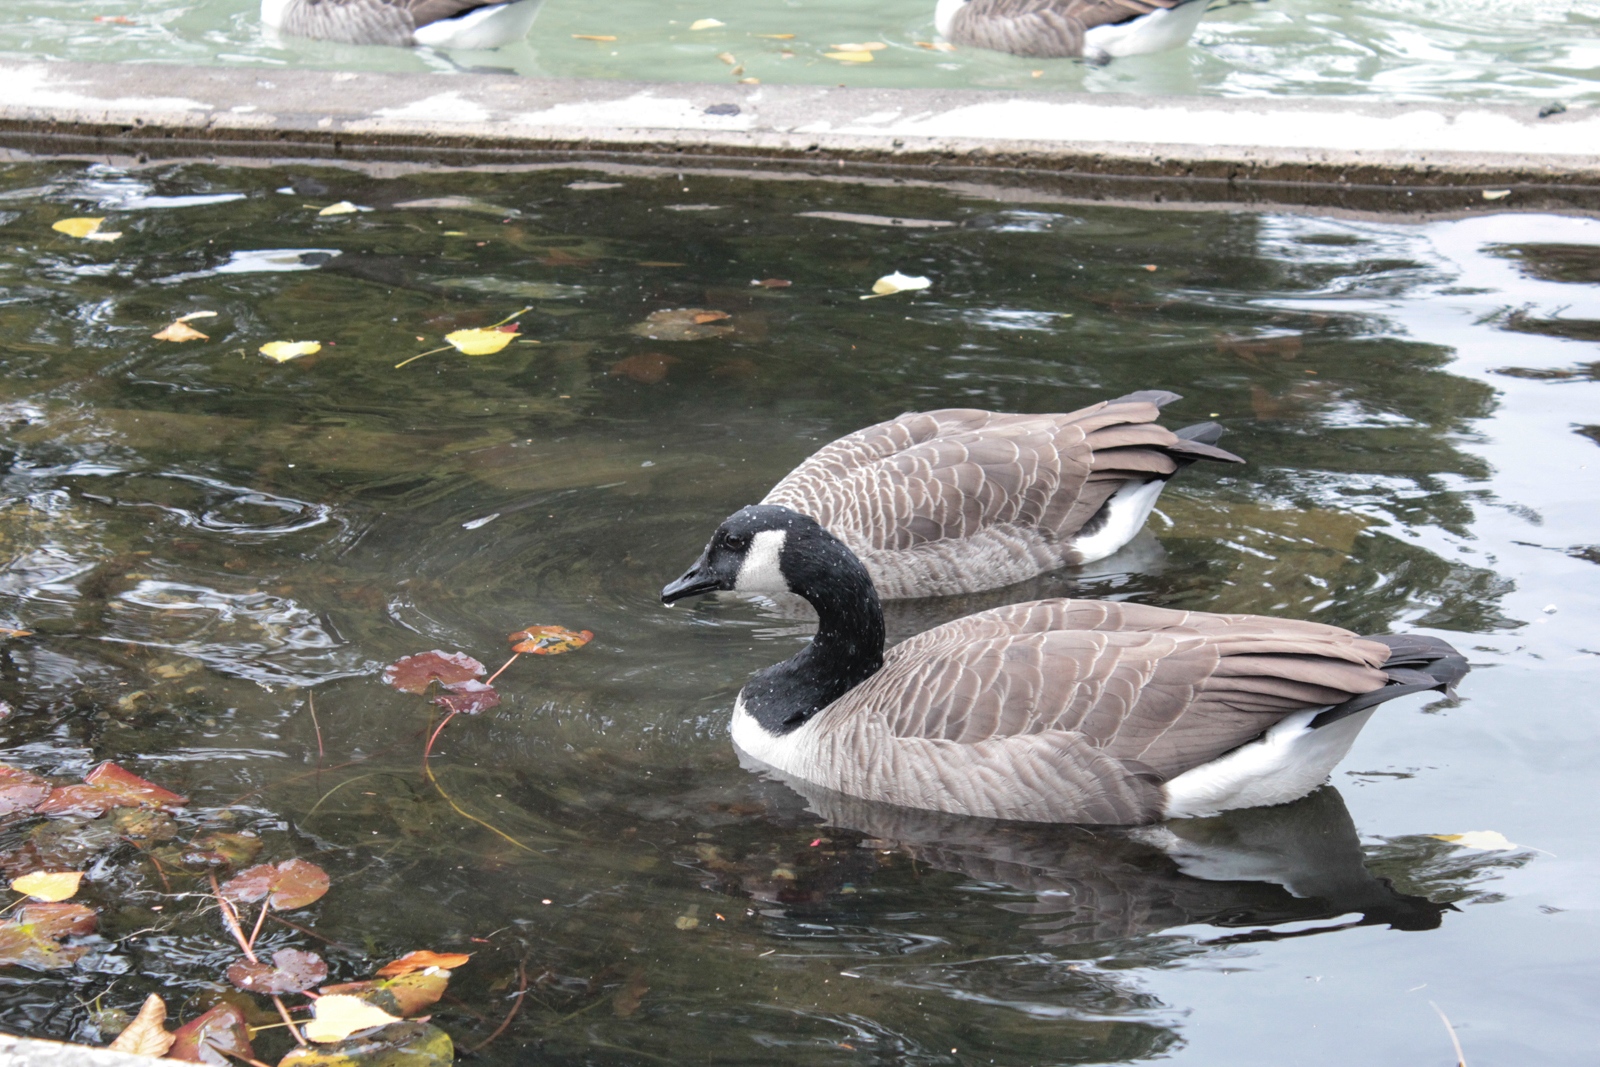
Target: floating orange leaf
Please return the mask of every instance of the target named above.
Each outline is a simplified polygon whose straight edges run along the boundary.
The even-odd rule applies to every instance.
[[[438,953],[428,950],[416,950],[386,964],[375,972],[378,978],[391,978],[434,967],[448,970],[452,970],[466,964],[471,958],[471,954],[459,953]]]
[[[146,999],[139,1012],[132,1022],[108,1047],[113,1051],[161,1058],[174,1043],[174,1036],[164,1029],[167,1012],[162,998],[152,992]]]
[[[83,784],[55,787],[34,809],[37,814],[74,814],[98,816],[114,808],[131,807],[162,808],[180,807],[188,803],[187,799],[137,776],[108,761],[98,766],[86,775]]]
[[[595,636],[588,630],[574,631],[558,626],[549,625],[530,627],[509,635],[508,640],[512,642],[513,651],[526,654],[553,655],[575,650],[588,643]]]
[[[435,681],[446,686],[480,677],[487,672],[483,664],[465,653],[448,653],[441,650],[434,650],[402,658],[385,668],[381,678],[385,684],[405,692],[422,693]]]
[[[266,898],[271,906],[279,910],[293,910],[314,903],[327,893],[330,883],[328,874],[315,864],[296,858],[276,865],[266,864],[248,868],[221,886],[221,894],[231,901],[248,903]]]
[[[411,1016],[425,1011],[443,997],[451,973],[446,969],[432,968],[390,978],[327,986],[319,990],[322,995],[345,995],[354,996],[384,1011],[401,1016]]]
[[[158,332],[152,335],[153,339],[175,342],[182,342],[196,340],[208,340],[210,336],[191,327],[181,319],[170,324]]]

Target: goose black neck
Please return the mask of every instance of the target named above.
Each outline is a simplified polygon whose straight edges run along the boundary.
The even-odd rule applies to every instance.
[[[882,607],[870,577],[861,561],[832,535],[818,527],[784,545],[783,571],[790,588],[811,603],[819,615],[819,631],[798,655],[755,674],[740,694],[745,709],[769,734],[787,734],[878,671],[882,667],[885,635]]]

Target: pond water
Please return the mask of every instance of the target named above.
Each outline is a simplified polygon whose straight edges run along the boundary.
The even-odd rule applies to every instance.
[[[526,43],[495,51],[449,56],[395,48],[355,47],[267,36],[259,24],[259,0],[6,0],[6,18],[0,25],[0,55],[30,58],[449,72],[465,68],[512,71],[529,76],[719,82],[753,77],[767,83],[910,87],[967,87],[1239,96],[1332,95],[1380,100],[1429,100],[1572,105],[1600,103],[1600,10],[1588,0],[1216,0],[1189,48],[1092,67],[1076,61],[1029,59],[970,49],[934,51],[933,0],[826,0],[547,0]],[[840,44],[885,44],[870,63],[845,63],[826,57]],[[724,25],[695,32],[689,26],[708,17]]]
[[[433,1017],[463,1050],[493,1038],[480,1055],[490,1063],[1070,1064],[1147,1061],[1252,1065],[1452,1062],[1445,1012],[1474,1064],[1590,1064],[1600,1035],[1600,805],[1591,770],[1600,752],[1600,223],[1517,213],[1422,223],[982,199],[932,187],[548,168],[496,174],[14,162],[0,169],[0,542],[0,624],[32,632],[0,643],[0,762],[65,782],[107,758],[191,799],[157,834],[109,816],[0,822],[0,862],[9,877],[43,864],[90,871],[79,899],[99,910],[99,939],[66,970],[0,969],[0,1030],[98,1044],[110,1035],[100,1010],[130,1010],[155,991],[185,1020],[229,990],[221,970],[238,955],[207,902],[208,844],[254,834],[262,860],[312,859],[332,875],[329,895],[261,935],[266,947],[315,949],[346,982],[411,949],[473,952]],[[1169,425],[1217,418],[1247,467],[1187,470],[1165,493],[1149,534],[1109,561],[987,597],[897,606],[889,625],[899,635],[994,602],[1060,594],[1312,618],[1367,632],[1418,631],[1454,641],[1475,664],[1457,702],[1412,697],[1384,706],[1325,790],[1296,805],[1174,825],[1175,832],[1234,854],[1255,877],[1198,878],[1126,835],[898,816],[799,796],[740,768],[726,730],[742,679],[805,641],[805,623],[737,598],[663,609],[657,591],[690,562],[715,524],[832,437],[908,409],[954,406],[1057,412],[1147,386],[1180,390]],[[430,705],[381,683],[382,665],[435,647],[499,664],[511,632],[535,623],[592,629],[588,647],[510,666],[498,708],[451,722],[422,775]],[[430,351],[449,330],[492,325],[526,306],[519,338],[491,356]],[[874,279],[895,269],[931,277],[928,291],[862,301]],[[320,340],[321,352],[279,364],[257,352],[270,340]],[[65,217],[103,217],[112,241],[81,240],[51,229]],[[664,332],[648,315],[682,307],[728,315]],[[206,339],[168,343],[151,334],[192,312]],[[1509,847],[1474,848],[1436,836],[1494,830]],[[272,1061],[288,1047],[282,1030],[261,1031],[256,1053]]]

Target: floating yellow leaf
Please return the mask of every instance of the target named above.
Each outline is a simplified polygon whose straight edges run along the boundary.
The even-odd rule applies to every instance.
[[[874,296],[884,296],[902,292],[926,289],[931,286],[931,280],[922,276],[909,276],[897,271],[879,278],[872,286]],[[872,296],[864,296],[860,299],[871,299]]]
[[[866,63],[875,61],[872,52],[863,50],[853,50],[849,51],[836,51],[824,53],[827,58],[843,62],[856,63]]]
[[[210,339],[208,335],[189,326],[180,318],[153,335],[153,339],[175,342]]]
[[[52,229],[75,238],[84,239],[99,231],[105,218],[76,217],[59,220],[52,224]]]
[[[617,37],[613,35],[601,35],[571,34],[574,39],[602,42],[612,42],[617,40]]]
[[[836,44],[829,46],[839,51],[846,52],[866,51],[871,52],[887,49],[887,45],[882,42],[867,42],[865,43],[850,43]]]
[[[715,57],[729,66],[737,64],[737,58],[728,52],[722,52]]]
[[[697,31],[724,26],[726,24],[716,18],[703,18],[695,21],[689,27],[691,31]]]
[[[1497,831],[1470,831],[1458,834],[1436,834],[1427,836],[1473,849],[1506,851],[1515,850],[1522,847],[1512,842]]]
[[[446,335],[444,339],[459,351],[470,356],[478,356],[498,353],[518,337],[515,331],[498,328],[475,328],[454,331]]]
[[[25,894],[38,901],[50,903],[66,900],[77,894],[84,872],[46,872],[40,871],[28,874],[14,880],[9,884],[14,891]]]
[[[259,350],[261,354],[281,363],[319,352],[321,348],[320,342],[312,341],[274,341],[262,345]]]
[[[313,1004],[315,1018],[303,1028],[306,1038],[319,1043],[329,1043],[341,1041],[358,1031],[398,1022],[402,1020],[352,995],[344,994],[330,994],[319,997]]]
[[[761,38],[784,40],[789,40],[794,39],[796,35],[792,33],[783,33],[781,34],[757,34],[753,36]]]
[[[367,209],[360,207],[349,201],[341,201],[318,210],[318,216],[333,216],[356,213]]]
[[[947,42],[932,42],[916,41],[915,46],[934,51],[952,52],[956,50],[954,45]]]
[[[17,638],[31,636],[34,632],[29,630],[6,627],[0,627],[0,636]]]
[[[108,1047],[119,1052],[156,1057],[164,1056],[174,1042],[174,1036],[163,1028],[167,1013],[162,997],[152,993],[147,998],[134,1020]]]

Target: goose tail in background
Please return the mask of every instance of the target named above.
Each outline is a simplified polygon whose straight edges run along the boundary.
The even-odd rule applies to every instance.
[[[1382,668],[1390,680],[1384,687],[1358,696],[1324,711],[1311,722],[1311,729],[1317,729],[1392,699],[1412,693],[1435,690],[1453,698],[1455,685],[1468,673],[1469,666],[1465,657],[1450,644],[1438,638],[1416,634],[1394,635],[1368,635],[1363,639],[1387,645],[1392,652]]]

